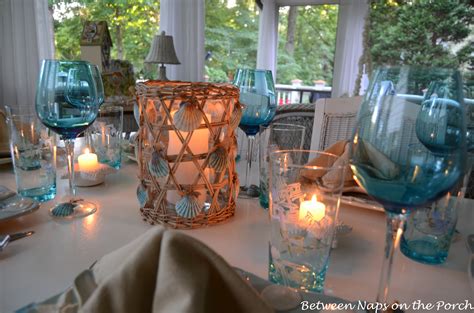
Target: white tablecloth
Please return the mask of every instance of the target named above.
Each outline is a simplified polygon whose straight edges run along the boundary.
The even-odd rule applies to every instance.
[[[0,234],[32,230],[37,232],[31,237],[14,242],[4,251],[0,253],[0,312],[8,312],[34,301],[40,301],[65,289],[82,269],[89,267],[98,258],[132,240],[152,227],[143,221],[139,213],[135,192],[137,184],[137,165],[129,162],[116,174],[107,177],[105,184],[96,187],[78,188],[78,194],[99,204],[100,208],[97,213],[86,218],[65,222],[54,221],[48,214],[49,203],[43,204],[39,210],[31,214],[12,220],[0,222]],[[352,233],[340,239],[338,248],[333,251],[326,282],[325,293],[355,301],[361,299],[374,302],[377,289],[385,237],[385,218],[383,213],[358,208],[342,207],[340,214],[341,220],[353,227]],[[391,291],[392,299],[408,303],[419,300],[423,303],[434,303],[441,301],[456,303],[468,301],[474,303],[467,276],[468,255],[464,242],[465,234],[474,232],[474,213],[472,200],[465,200],[462,205],[458,227],[462,234],[461,238],[453,244],[446,264],[435,266],[419,264],[407,258],[400,253],[396,254]],[[239,200],[235,217],[224,224],[185,232],[209,245],[224,257],[229,263],[262,277],[267,278],[269,225],[267,212],[259,207],[257,200]],[[13,172],[10,166],[0,166],[0,184],[15,189]],[[59,188],[61,194],[66,184],[62,181]]]

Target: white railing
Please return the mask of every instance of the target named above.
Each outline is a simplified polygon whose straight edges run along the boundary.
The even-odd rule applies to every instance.
[[[331,92],[332,88],[328,86],[302,86],[292,85],[276,84],[275,87],[277,94],[277,101],[278,105],[290,104],[291,103],[312,103],[321,98],[328,98],[331,96]]]

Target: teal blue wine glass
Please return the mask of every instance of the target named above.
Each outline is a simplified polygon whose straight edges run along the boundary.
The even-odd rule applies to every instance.
[[[97,99],[98,104],[99,108],[104,103],[105,99],[105,94],[104,87],[100,71],[97,65],[91,64],[91,71],[94,79],[97,95],[96,99]],[[89,150],[94,152],[94,150],[92,146],[92,137],[91,133],[90,128],[87,128],[84,133],[84,137],[86,142],[86,146],[90,149]]]
[[[248,139],[247,160],[245,183],[240,192],[240,196],[254,196],[258,197],[258,193],[252,194],[249,189],[249,175],[252,164],[252,159],[255,137],[258,132],[261,125],[268,125],[272,120],[275,115],[277,106],[276,102],[274,82],[271,71],[267,70],[251,69],[238,69],[235,74],[233,84],[240,88],[240,94],[239,101],[244,107],[243,114],[239,126],[246,135]]]
[[[67,156],[69,183],[69,195],[66,200],[55,205],[50,211],[52,216],[63,218],[83,217],[93,213],[97,210],[97,206],[93,203],[85,200],[76,198],[76,194],[74,182],[74,139],[95,121],[98,113],[99,103],[97,88],[97,75],[94,79],[93,66],[86,61],[71,61],[43,60],[39,76],[35,102],[37,115],[44,125],[58,134],[64,140]]]
[[[394,251],[398,249],[407,215],[411,211],[424,207],[445,195],[463,177],[466,155],[466,131],[465,110],[462,93],[462,81],[459,72],[455,70],[435,68],[404,67],[379,68],[372,76],[369,90],[361,104],[353,137],[351,166],[358,184],[365,189],[370,196],[383,205],[387,218],[387,228],[386,245],[377,298],[378,302],[387,303]],[[408,149],[416,145],[420,149]]]

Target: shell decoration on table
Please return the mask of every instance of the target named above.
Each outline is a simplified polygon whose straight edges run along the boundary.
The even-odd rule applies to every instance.
[[[217,173],[218,172],[222,172],[227,167],[228,163],[228,155],[226,150],[224,146],[219,146],[210,154],[209,159],[209,167],[215,169]]]
[[[201,213],[203,206],[199,201],[198,197],[199,193],[195,192],[187,192],[175,205],[175,209],[177,214],[182,217],[187,218],[193,218]]]
[[[199,127],[203,120],[202,113],[198,109],[196,104],[192,102],[188,102],[182,101],[180,107],[174,115],[173,120],[175,125],[178,130],[183,131],[189,132],[194,130]]]
[[[140,183],[137,188],[136,194],[137,192],[137,198],[140,204],[140,208],[143,208],[148,200],[148,193],[143,183]]]
[[[239,102],[237,102],[234,107],[230,121],[230,125],[231,129],[235,129],[238,127],[243,114],[243,105]]]
[[[55,206],[51,211],[51,215],[57,217],[62,217],[71,216],[74,212],[74,208],[78,205],[72,202],[66,202],[64,203],[60,203]]]
[[[164,158],[161,153],[162,152],[154,151],[153,152],[150,159],[148,163],[148,168],[151,174],[155,176],[156,177],[164,177],[168,175],[169,173],[169,168],[168,163]]]

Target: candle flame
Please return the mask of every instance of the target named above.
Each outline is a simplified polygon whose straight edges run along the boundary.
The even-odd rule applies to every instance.
[[[89,148],[85,148],[84,153],[85,154],[89,154],[90,152]]]
[[[311,204],[314,205],[317,203],[317,199],[316,195],[313,195],[311,199]]]

